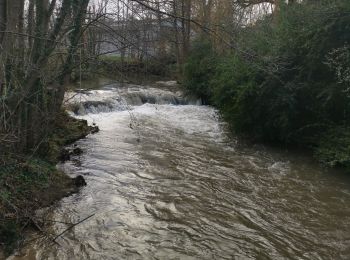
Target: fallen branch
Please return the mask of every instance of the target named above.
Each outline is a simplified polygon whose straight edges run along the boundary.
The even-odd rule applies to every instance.
[[[51,241],[56,242],[57,239],[70,230],[74,227],[82,223],[88,219],[94,216],[96,214],[93,214],[89,216],[78,222],[74,224],[73,224],[58,235]]]

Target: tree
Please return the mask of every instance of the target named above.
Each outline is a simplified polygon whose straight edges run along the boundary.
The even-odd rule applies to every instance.
[[[32,151],[38,149],[43,140],[49,133],[56,116],[61,108],[64,95],[64,85],[73,67],[74,57],[79,47],[80,39],[82,35],[86,12],[90,0],[63,0],[58,4],[56,0],[30,0],[28,5],[26,29],[24,26],[24,1],[18,0],[0,0],[0,46],[0,63],[1,100],[3,104],[1,114],[0,136],[13,136],[13,148],[24,151]],[[53,71],[52,60],[61,56],[62,61]],[[63,54],[57,49],[64,50]]]

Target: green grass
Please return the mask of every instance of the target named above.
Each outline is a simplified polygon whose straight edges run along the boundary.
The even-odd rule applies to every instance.
[[[117,55],[101,55],[103,56],[99,56],[99,60],[101,61],[108,62],[123,62],[121,61],[128,62],[138,62],[136,61],[138,60],[127,57],[124,57],[124,60],[122,60],[122,57]]]

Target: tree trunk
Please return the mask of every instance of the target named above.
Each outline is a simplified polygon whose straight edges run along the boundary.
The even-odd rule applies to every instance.
[[[48,0],[35,0],[36,16],[35,36],[33,47],[33,51],[32,60],[34,64],[38,62],[39,60],[43,55],[42,55],[45,49],[47,34],[48,29],[49,25],[49,20],[47,16],[48,8],[49,5]]]
[[[185,60],[188,56],[190,49],[190,44],[191,26],[191,4],[192,6],[191,0],[185,0],[184,3],[184,20],[185,18],[184,25],[183,46],[183,59]]]
[[[19,34],[17,42],[19,51],[21,52],[21,57],[24,58],[25,44],[24,30],[24,10],[25,6],[24,4],[24,0],[20,0],[22,1],[19,1],[18,11],[18,32]]]
[[[178,9],[177,1],[175,0],[173,2],[173,18],[174,16],[173,25],[174,29],[175,33],[174,32],[175,40],[175,45],[174,43],[175,48],[177,64],[177,68],[179,74],[181,70],[181,54],[180,47],[179,36],[178,21],[179,21],[177,13],[178,13],[177,9]]]
[[[28,46],[30,52],[33,46],[33,37],[34,19],[34,0],[29,0],[28,10],[27,21],[27,31],[28,37],[27,42],[28,40]]]
[[[6,30],[7,18],[7,0],[0,0],[0,44],[1,46],[4,38],[5,33],[3,32]],[[1,54],[1,50],[0,48],[0,52]]]

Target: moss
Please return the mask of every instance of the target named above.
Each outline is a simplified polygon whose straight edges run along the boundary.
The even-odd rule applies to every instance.
[[[39,151],[39,154],[48,161],[52,163],[57,163],[62,152],[63,146],[70,144],[76,141],[85,137],[92,131],[93,127],[89,126],[88,125],[86,120],[82,120],[71,117],[65,112],[62,112],[58,117],[56,122],[54,126],[54,131],[50,137],[47,140],[41,147]]]

